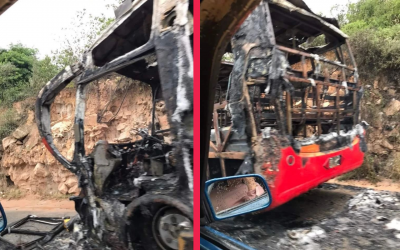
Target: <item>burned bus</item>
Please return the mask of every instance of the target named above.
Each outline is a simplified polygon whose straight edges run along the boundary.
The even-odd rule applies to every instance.
[[[360,121],[360,102],[363,95],[363,89],[358,79],[357,66],[348,41],[348,36],[340,30],[337,20],[315,15],[302,0],[265,0],[257,7],[244,22],[233,37],[221,64],[218,81],[215,91],[215,98],[211,131],[207,178],[253,173],[260,174],[266,178],[274,203],[267,209],[272,209],[284,203],[330,179],[360,167],[366,150],[365,131],[367,123]]]
[[[193,32],[193,1],[179,0],[158,1],[148,0],[125,0],[115,11],[116,19],[100,36],[82,57],[82,60],[64,69],[44,86],[37,97],[35,114],[37,126],[45,146],[62,165],[78,177],[81,194],[70,199],[74,201],[79,218],[73,230],[83,233],[80,240],[90,240],[90,246],[98,249],[107,246],[113,249],[186,249],[192,242],[193,175],[192,169],[193,146],[193,56],[192,48]],[[148,84],[152,91],[152,121],[151,128],[145,127],[139,129],[137,133],[142,139],[114,143],[99,139],[90,153],[85,146],[85,113],[88,88],[91,83],[111,73]],[[56,96],[71,82],[75,83],[76,93],[74,128],[74,150],[72,161],[61,154],[52,135],[50,110]],[[159,100],[164,100],[170,128],[165,130],[156,126],[154,111]],[[172,142],[165,140],[165,133],[173,136]],[[97,116],[97,123],[104,123],[100,112]]]

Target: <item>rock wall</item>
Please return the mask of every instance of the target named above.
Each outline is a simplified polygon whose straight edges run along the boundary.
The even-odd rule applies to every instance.
[[[362,105],[362,117],[371,125],[367,132],[368,153],[366,161],[369,155],[376,173],[377,174],[386,177],[400,179],[400,93],[400,87],[398,83],[388,81],[386,77],[377,77],[372,84],[365,84],[365,93]]]
[[[88,90],[85,118],[85,146],[87,154],[91,153],[97,140],[106,140],[110,142],[127,142],[141,139],[134,133],[139,128],[150,128],[151,122],[152,98],[151,88],[146,84],[128,79],[115,75],[111,75],[91,84]],[[76,176],[63,167],[48,151],[42,143],[34,118],[34,111],[21,108],[27,106],[23,102],[14,104],[15,112],[28,114],[27,121],[13,132],[12,135],[2,140],[3,152],[1,163],[1,171],[10,177],[14,184],[21,188],[34,193],[59,191],[64,194],[75,194],[79,192],[78,184]],[[74,147],[74,139],[73,124],[75,108],[75,88],[67,86],[56,98],[51,108],[51,128],[55,144],[60,151],[67,159],[72,160]],[[156,107],[157,121],[162,130],[169,127],[163,102],[159,102]],[[107,110],[101,120],[109,123],[97,123],[97,116],[108,103]],[[113,97],[112,94],[118,85],[118,89]],[[122,100],[126,92],[126,99]]]
[[[110,142],[126,142],[141,139],[134,132],[140,128],[150,128],[152,104],[152,96],[150,87],[143,83],[131,81],[116,75],[112,75],[93,83],[89,86],[85,117],[85,142],[86,152],[90,153],[98,140],[106,140]],[[1,165],[0,172],[10,177],[14,184],[25,190],[35,193],[59,191],[64,194],[75,194],[79,192],[76,176],[64,168],[45,148],[41,141],[34,118],[33,103],[36,100],[33,99],[14,104],[14,110],[19,114],[26,114],[27,118],[25,123],[19,127],[9,136],[2,140]],[[377,77],[373,84],[365,85],[365,95],[362,105],[362,118],[371,125],[367,133],[368,155],[374,157],[375,171],[380,175],[391,177],[396,173],[400,179],[400,89],[397,83],[391,83],[384,77]],[[67,159],[72,160],[74,145],[73,125],[75,106],[75,87],[65,89],[57,96],[51,109],[51,123],[54,140],[59,150]],[[156,106],[156,122],[162,130],[169,128],[164,102],[159,102]],[[101,112],[110,101],[102,121],[112,121],[108,123],[97,123],[97,114]],[[112,94],[118,84],[118,89],[113,97]],[[122,99],[126,92],[126,98],[122,104]]]

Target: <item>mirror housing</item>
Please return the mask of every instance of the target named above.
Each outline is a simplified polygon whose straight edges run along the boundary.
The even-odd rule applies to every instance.
[[[265,180],[261,175],[253,174],[242,175],[211,179],[205,183],[205,194],[207,202],[213,217],[216,221],[236,216],[253,212],[264,209],[270,206],[272,199],[268,186]]]
[[[0,232],[2,232],[7,226],[7,220],[5,212],[0,202],[0,211],[1,215],[0,220]]]

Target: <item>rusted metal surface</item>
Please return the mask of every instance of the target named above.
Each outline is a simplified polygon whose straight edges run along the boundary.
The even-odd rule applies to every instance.
[[[292,135],[292,113],[291,100],[291,96],[289,92],[286,92],[286,112],[287,126],[288,134],[291,135]]]
[[[293,54],[304,56],[310,58],[315,58],[315,55],[293,49],[282,46],[277,45],[277,47],[279,50],[287,52]],[[348,70],[353,71],[355,70],[352,68],[334,61],[329,60],[325,58],[321,57],[322,58],[318,59],[326,63],[336,66],[341,67]]]
[[[337,122],[337,131],[338,135],[340,132],[340,118],[341,120],[340,115],[341,117],[340,110],[340,106],[339,102],[340,104],[339,94],[338,94],[340,90],[340,88],[338,87],[336,87],[336,106],[337,112],[336,110]]]
[[[219,153],[215,152],[209,152],[208,158],[214,158],[231,159],[240,159],[238,160],[244,159],[247,154],[248,153],[242,152],[223,152]]]
[[[215,135],[217,146],[218,151],[220,151],[221,142],[219,126],[218,121],[218,115],[216,111],[213,114],[213,121],[215,133]]]
[[[320,136],[322,132],[320,116],[321,115],[321,111],[320,96],[320,89],[318,85],[315,87],[316,93],[316,97],[317,113],[317,120],[318,132],[318,136]]]
[[[210,141],[210,147],[216,152],[218,152],[218,149],[212,141]]]
[[[232,126],[230,126],[227,134],[225,137],[220,149],[220,152],[224,152],[225,148],[226,148],[227,144],[232,132]]]
[[[319,80],[313,80],[315,83],[320,85],[327,86],[338,87],[340,89],[346,89],[346,87],[342,86],[343,85],[333,84],[328,82],[324,82]],[[288,76],[287,79],[290,81],[295,82],[310,83],[313,82],[309,79],[306,79],[292,76]],[[357,90],[361,89],[359,87],[355,88],[351,87],[347,87],[348,90]]]

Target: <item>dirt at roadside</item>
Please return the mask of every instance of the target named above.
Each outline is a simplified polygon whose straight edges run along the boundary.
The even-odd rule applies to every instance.
[[[1,200],[1,203],[3,207],[6,211],[13,210],[36,211],[58,210],[59,209],[71,210],[75,210],[74,203],[74,202],[67,199],[68,200],[41,200],[38,198],[33,196],[31,197],[27,197],[17,200]]]
[[[371,183],[370,181],[366,180],[351,180],[341,181],[337,179],[333,179],[327,182],[328,183],[355,186],[365,188],[384,191],[400,192],[400,182],[397,181],[397,182],[390,179],[383,179],[380,181],[376,183]]]
[[[321,250],[396,249],[400,249],[400,193],[374,190],[357,187],[332,184],[323,184],[321,188],[315,189],[269,212],[255,215],[247,215],[215,223],[212,227],[257,249],[288,249]]]

